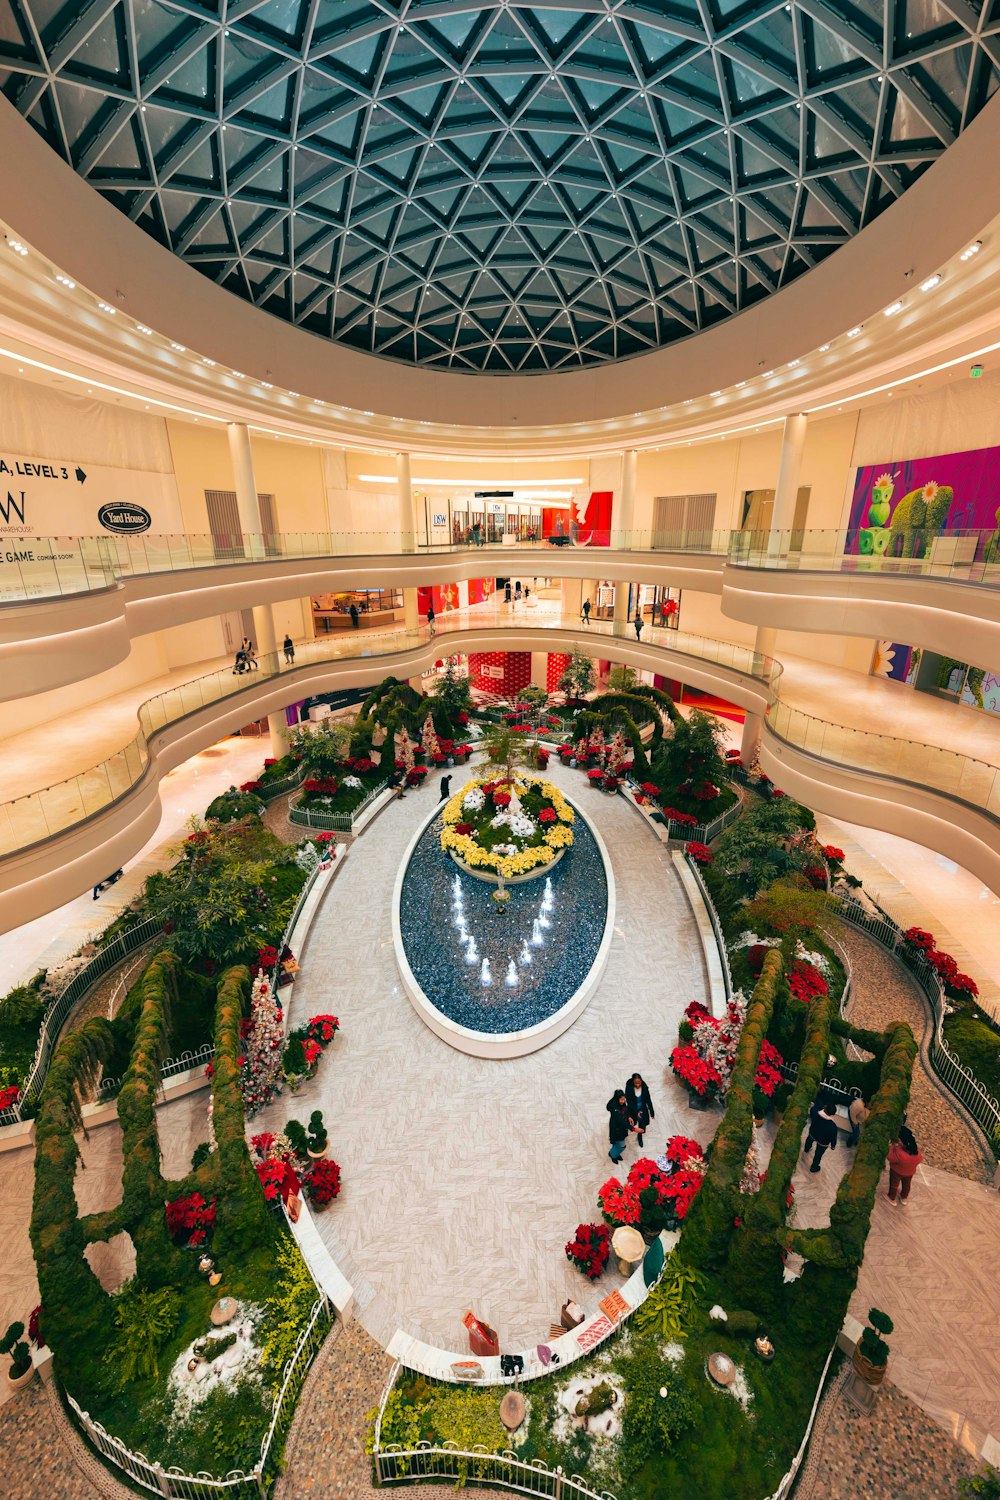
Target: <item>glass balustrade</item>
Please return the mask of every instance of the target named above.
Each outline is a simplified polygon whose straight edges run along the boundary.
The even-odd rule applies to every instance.
[[[717,558],[737,567],[942,578],[987,587],[1000,587],[1000,542],[995,531],[953,531],[928,539],[920,557],[906,558],[883,552],[857,550],[868,533],[858,529],[756,532],[612,530],[582,532],[578,542],[566,535],[529,541],[511,536],[502,542],[453,541],[433,544],[397,530],[321,533],[235,534],[230,538],[198,534],[76,538],[64,537],[7,539],[0,554],[0,605],[92,592],[112,587],[125,578],[280,561],[373,557],[466,555],[470,550],[489,558],[492,572],[506,573],[516,554],[544,557],[564,548],[705,559],[707,567]]]
[[[426,625],[416,630],[398,630],[319,640],[298,646],[294,666],[287,666],[280,652],[261,657],[250,679],[227,667],[176,686],[144,702],[139,709],[139,732],[129,744],[91,769],[42,790],[0,804],[0,855],[7,855],[58,834],[106,809],[141,780],[150,762],[150,741],[167,727],[211,705],[246,694],[247,689],[282,676],[296,676],[309,666],[337,660],[379,657],[389,660],[430,641]],[[958,798],[1000,820],[1000,768],[946,750],[826,722],[780,702],[781,663],[747,647],[676,631],[646,626],[641,643],[662,651],[665,674],[682,659],[720,667],[762,690],[769,701],[769,723],[778,736],[822,758],[850,767],[904,780]],[[504,632],[534,635],[567,632],[578,642],[580,627],[578,617],[540,614],[533,620],[500,607],[438,618],[434,638]],[[591,621],[586,638],[594,642],[603,637],[634,641],[631,622]]]

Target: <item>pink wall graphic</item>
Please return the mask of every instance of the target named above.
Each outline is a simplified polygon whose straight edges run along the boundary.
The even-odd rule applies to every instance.
[[[511,697],[529,684],[531,680],[531,652],[492,652],[488,653],[469,653],[468,658],[469,681],[472,687],[501,696]]]
[[[926,556],[936,537],[944,532],[967,531],[995,532],[1000,525],[1000,446],[909,460],[893,460],[863,467],[856,474],[845,552],[857,555]],[[981,556],[989,537],[980,538],[977,553]]]

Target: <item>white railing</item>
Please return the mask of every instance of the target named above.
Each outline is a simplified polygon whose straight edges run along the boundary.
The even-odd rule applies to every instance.
[[[25,1118],[25,1109],[36,1102],[42,1090],[50,1059],[61,1030],[73,1009],[91,987],[126,956],[145,943],[158,931],[162,931],[162,920],[157,917],[149,917],[127,930],[98,952],[70,981],[50,1005],[41,1023],[35,1056],[17,1104],[0,1112],[0,1125],[14,1124]]]
[[[462,1449],[453,1444],[433,1445],[421,1443],[416,1448],[404,1449],[394,1444],[374,1450],[373,1457],[378,1484],[418,1483],[427,1478],[451,1479],[457,1481],[456,1487],[471,1485],[493,1486],[498,1484],[514,1492],[560,1500],[577,1497],[581,1500],[616,1500],[609,1490],[593,1490],[580,1476],[565,1474],[560,1466],[552,1470],[541,1460],[525,1461],[509,1450],[497,1455],[480,1446],[473,1449]]]
[[[252,1471],[234,1470],[221,1479],[202,1473],[193,1476],[173,1467],[167,1468],[130,1449],[89,1416],[67,1392],[66,1400],[75,1423],[90,1443],[107,1461],[145,1489],[168,1500],[214,1500],[222,1495],[227,1500],[265,1500],[272,1481],[280,1469],[282,1448],[294,1413],[295,1403],[309,1368],[328,1332],[332,1314],[326,1297],[321,1295],[314,1306],[284,1372],[283,1380],[274,1404],[271,1421],[256,1465]]]
[[[775,1490],[768,1500],[784,1500],[793,1486],[810,1441],[819,1405],[824,1389],[831,1361],[837,1348],[836,1340],[827,1356],[811,1410],[805,1433],[799,1448],[788,1470]]]
[[[933,1030],[928,1049],[931,1064],[938,1077],[986,1135],[995,1151],[1000,1151],[1000,1104],[950,1050],[942,1032],[947,1003],[943,987],[933,967],[905,942],[902,928],[886,914],[869,912],[855,897],[841,897],[838,912],[844,920],[870,936],[894,955],[914,977],[928,1001],[932,1011]]]
[[[160,1071],[161,1086],[169,1078],[208,1064],[214,1058],[214,1043],[209,1042],[194,1050],[186,1050],[174,1058],[167,1059],[162,1065]],[[101,1080],[96,1092],[97,1102],[107,1102],[116,1097],[121,1088],[124,1078],[106,1077]]]
[[[686,825],[671,819],[667,819],[667,838],[686,842],[693,841],[709,844],[724,831],[727,826],[742,814],[743,809],[742,802],[738,800],[733,805],[708,824]]]
[[[686,855],[686,862],[692,874],[710,919],[719,953],[723,974],[727,1006],[733,995],[733,984],[728,950],[718,915],[704,882],[699,866],[692,856]]]
[[[370,790],[367,796],[350,811],[343,813],[324,812],[304,809],[297,805],[290,805],[288,813],[289,820],[293,825],[326,831],[340,831],[349,832],[360,815],[388,785],[388,777]]]
[[[290,944],[290,939],[301,912],[323,866],[317,855],[316,862],[309,872],[300,892],[294,908],[289,918],[277,948],[279,960],[275,965],[271,978],[270,988],[272,996],[277,1000],[277,993],[281,972],[281,955]]]

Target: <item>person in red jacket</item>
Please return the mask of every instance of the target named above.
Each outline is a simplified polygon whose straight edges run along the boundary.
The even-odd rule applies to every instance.
[[[922,1160],[922,1156],[914,1136],[907,1126],[901,1125],[896,1141],[891,1146],[888,1154],[889,1174],[889,1188],[887,1196],[890,1202],[896,1203],[898,1194],[901,1202],[905,1205],[909,1196],[912,1179]]]

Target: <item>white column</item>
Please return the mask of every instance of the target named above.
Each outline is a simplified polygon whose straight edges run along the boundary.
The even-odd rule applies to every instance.
[[[614,530],[616,545],[627,546],[631,542],[635,524],[635,509],[637,466],[637,450],[626,450],[623,454],[619,514]],[[615,626],[626,626],[629,618],[628,602],[629,586],[620,579],[616,579],[613,618]]]
[[[410,455],[405,451],[396,454],[397,495],[398,499],[398,520],[401,542],[401,551],[412,553],[415,549],[414,517]],[[409,631],[417,629],[419,623],[417,593],[416,588],[403,588],[404,608],[404,628]]]
[[[227,427],[240,522],[245,539],[247,557],[263,557],[262,526],[249,432],[246,424],[232,423]],[[270,605],[254,605],[253,610],[255,641],[258,658],[277,656],[277,641],[272,609]],[[284,712],[268,714],[272,750],[278,758],[289,748],[288,730]]]
[[[801,463],[807,427],[807,417],[805,413],[798,413],[786,417],[784,421],[779,467],[772,512],[771,533],[787,532],[792,529],[798,493]]]
[[[531,685],[547,690],[547,674],[548,652],[532,651],[531,656]]]

